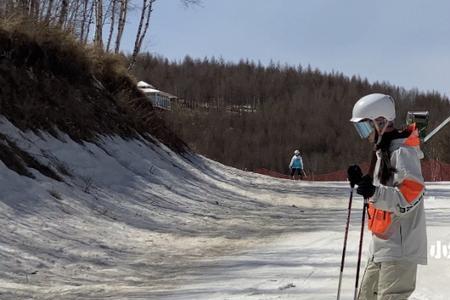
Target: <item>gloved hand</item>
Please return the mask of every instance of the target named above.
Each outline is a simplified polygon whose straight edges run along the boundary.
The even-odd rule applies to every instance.
[[[361,181],[357,183],[358,187],[357,188],[357,192],[358,194],[363,196],[365,200],[373,196],[375,192],[376,188],[372,183],[372,177],[368,175],[366,175],[362,177]]]
[[[348,167],[347,172],[347,177],[349,181],[352,188],[361,181],[361,180],[363,176],[362,172],[359,166],[357,165],[352,165]]]

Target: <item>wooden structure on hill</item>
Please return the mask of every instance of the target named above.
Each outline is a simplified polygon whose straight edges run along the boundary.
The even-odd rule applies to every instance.
[[[158,109],[165,110],[171,110],[172,108],[172,101],[176,101],[177,97],[168,93],[158,90],[153,86],[143,81],[139,81],[137,85],[138,89],[142,91],[146,97],[150,100],[153,106]]]

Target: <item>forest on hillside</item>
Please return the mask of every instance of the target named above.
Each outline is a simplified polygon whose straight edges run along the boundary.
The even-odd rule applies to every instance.
[[[397,126],[405,125],[407,111],[421,111],[426,110],[430,112],[430,128],[433,128],[450,114],[450,102],[447,98],[435,92],[421,92],[417,90],[409,90],[384,82],[371,83],[357,76],[349,77],[337,72],[327,73],[309,67],[283,65],[272,63],[266,66],[249,61],[234,63],[215,58],[195,59],[187,57],[182,61],[170,61],[163,57],[145,54],[140,56],[134,70],[136,78],[150,83],[162,90],[176,95],[181,98],[173,107],[172,111],[164,114],[169,126],[195,151],[219,162],[243,169],[252,170],[259,168],[266,168],[283,173],[287,172],[289,160],[294,150],[299,148],[304,159],[305,166],[309,174],[318,174],[345,168],[350,164],[368,161],[370,147],[366,141],[361,141],[349,121],[353,105],[359,98],[369,93],[379,92],[392,95],[396,101],[397,115]],[[446,128],[424,146],[427,159],[450,162],[450,128]]]

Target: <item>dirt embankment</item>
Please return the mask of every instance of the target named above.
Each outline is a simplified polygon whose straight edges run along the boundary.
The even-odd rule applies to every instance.
[[[57,129],[67,134],[76,141],[94,141],[98,135],[118,135],[128,138],[151,135],[177,152],[183,152],[186,148],[185,144],[166,127],[163,120],[157,115],[150,102],[145,100],[136,87],[136,81],[128,74],[123,57],[108,54],[81,44],[64,32],[41,25],[19,22],[15,24],[0,24],[0,115],[5,117],[16,126],[23,130],[43,130],[57,136]],[[14,141],[10,141],[6,136],[0,134],[0,158],[9,167],[17,171],[21,170],[21,165],[33,167],[24,153],[15,151]],[[20,173],[27,175],[25,171]]]

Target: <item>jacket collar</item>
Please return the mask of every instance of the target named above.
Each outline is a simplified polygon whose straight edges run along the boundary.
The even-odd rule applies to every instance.
[[[419,133],[415,123],[413,123],[408,126],[404,131],[410,133],[405,137],[401,137],[392,139],[389,148],[389,150],[391,153],[396,150],[402,147],[412,148],[415,149],[420,159],[421,159],[425,156],[424,155],[420,148],[420,142]]]

